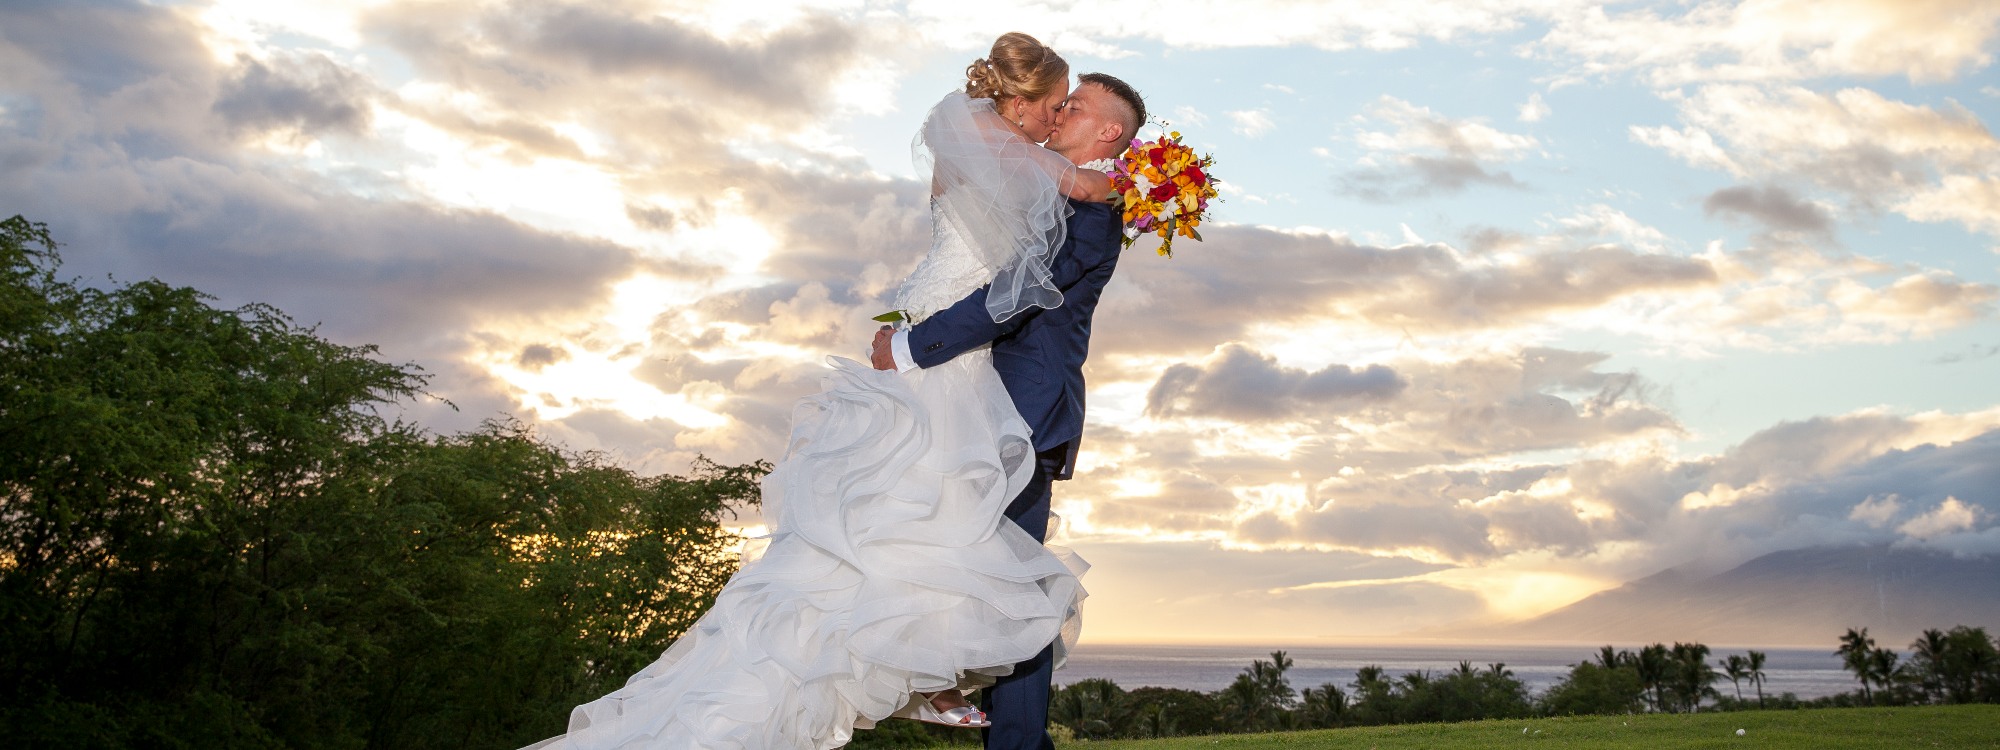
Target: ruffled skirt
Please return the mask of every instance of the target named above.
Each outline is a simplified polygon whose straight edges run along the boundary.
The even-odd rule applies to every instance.
[[[743,566],[721,592],[714,606],[657,661],[632,677],[622,689],[573,710],[568,733],[532,746],[552,750],[833,748],[902,707],[913,693],[983,685],[1055,642],[1058,662],[1078,633],[1083,562],[1067,551],[1039,543],[1002,514],[1032,475],[1035,459],[1029,433],[982,348],[935,368],[899,374],[832,357],[822,392],[799,401],[786,456],[763,481],[763,515],[771,534],[746,545]]]

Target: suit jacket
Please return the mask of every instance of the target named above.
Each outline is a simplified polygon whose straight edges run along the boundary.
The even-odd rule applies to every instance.
[[[1084,423],[1085,389],[1082,368],[1087,357],[1093,310],[1113,273],[1122,247],[1120,215],[1111,204],[1072,201],[1065,242],[1050,264],[1053,281],[1064,297],[1059,308],[1025,310],[998,324],[985,308],[987,289],[982,288],[910,329],[908,340],[912,357],[919,367],[934,367],[984,343],[992,342],[993,363],[1022,417],[1032,429],[1036,452],[1065,449],[1063,465],[1054,478],[1070,478]]]

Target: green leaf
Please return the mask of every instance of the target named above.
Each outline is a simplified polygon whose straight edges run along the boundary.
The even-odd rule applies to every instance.
[[[894,310],[875,316],[871,319],[879,322],[888,323],[895,323],[906,319],[906,314],[900,310]]]

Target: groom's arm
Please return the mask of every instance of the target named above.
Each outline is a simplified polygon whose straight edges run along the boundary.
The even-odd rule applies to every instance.
[[[897,369],[906,371],[915,367],[933,367],[976,347],[994,340],[1024,325],[1040,308],[1023,310],[1004,322],[994,322],[986,308],[988,288],[982,287],[953,305],[932,315],[915,327],[895,334],[890,343]],[[1077,208],[1078,220],[1072,225],[1068,240],[1050,268],[1054,285],[1064,293],[1089,280],[1102,285],[1110,274],[1105,260],[1115,257],[1120,245],[1120,235],[1116,230],[1117,215],[1114,208],[1105,204],[1083,204]]]

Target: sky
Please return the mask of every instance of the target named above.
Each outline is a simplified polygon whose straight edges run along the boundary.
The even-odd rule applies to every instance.
[[[327,337],[423,367],[436,397],[404,405],[405,416],[443,433],[509,415],[561,443],[648,473],[684,472],[697,454],[732,464],[779,455],[793,401],[816,390],[826,356],[860,357],[891,294],[929,245],[929,216],[909,145],[925,113],[1004,30],[1037,35],[1080,71],[1112,72],[1140,89],[1157,121],[1214,158],[1223,193],[1203,236],[1161,259],[1147,240],[1128,250],[1099,307],[1089,366],[1088,421],[1076,479],[1055,487],[1066,543],[1091,561],[1085,641],[1258,642],[1389,639],[1533,616],[1668,567],[1717,571],[1773,551],[1822,545],[1889,544],[1968,555],[2000,552],[2000,270],[1999,5],[1985,0],[1775,0],[1600,3],[1582,0],[865,2],[10,1],[0,5],[0,212],[49,223],[70,274],[95,282],[155,278],[213,293],[223,306],[270,302]]]

